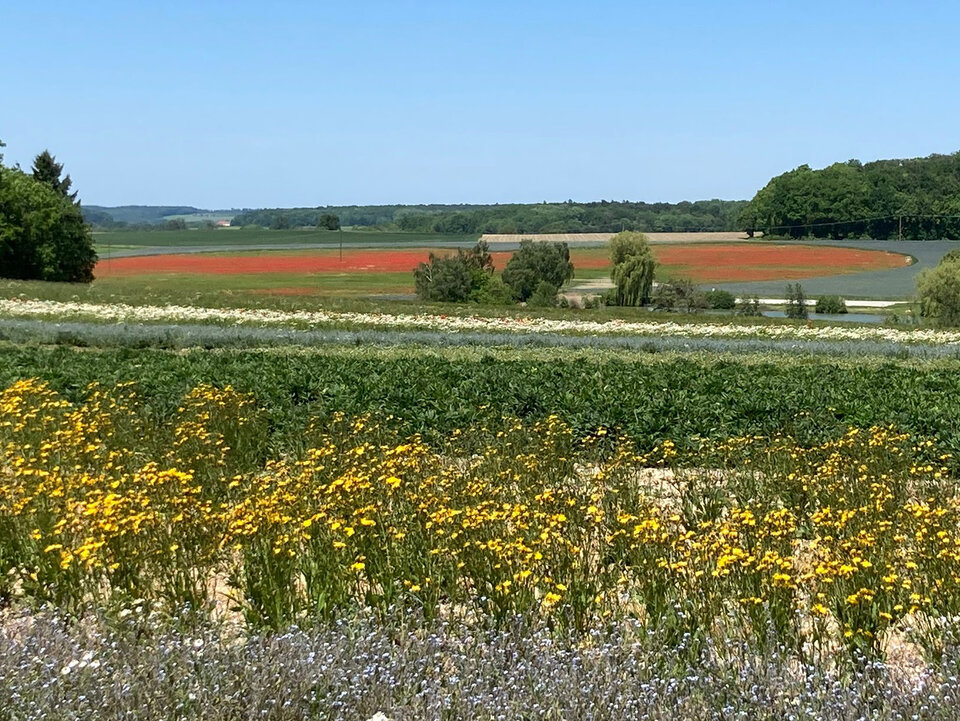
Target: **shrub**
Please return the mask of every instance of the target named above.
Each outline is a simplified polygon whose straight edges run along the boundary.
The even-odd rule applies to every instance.
[[[728,291],[720,289],[713,289],[706,293],[706,298],[710,308],[720,310],[733,310],[736,305],[736,299],[734,295]]]
[[[736,308],[737,315],[748,317],[753,317],[762,316],[762,313],[758,296],[754,295],[741,298]]]
[[[828,295],[819,297],[816,303],[815,310],[815,314],[846,314],[848,311],[844,299],[837,295]]]
[[[652,296],[652,304],[656,310],[673,310],[685,312],[691,312],[708,308],[709,302],[705,293],[698,288],[693,282],[687,279],[679,279],[659,284],[655,289]]]
[[[521,241],[520,248],[509,260],[503,272],[503,282],[510,286],[517,298],[522,301],[529,299],[537,289],[541,282],[545,282],[557,289],[573,276],[574,269],[569,256],[569,250],[566,243],[556,243],[536,242],[526,239]]]
[[[484,284],[479,288],[475,289],[470,298],[473,301],[481,305],[488,306],[501,306],[513,304],[514,300],[513,292],[503,281],[499,276],[489,276]]]
[[[557,287],[544,280],[539,283],[528,301],[528,305],[532,307],[555,307],[557,304]]]
[[[419,264],[414,273],[416,293],[422,300],[448,302],[463,302],[480,294],[490,281],[494,268],[486,242],[481,240],[475,247],[467,251],[459,250],[455,256],[437,256],[431,253],[427,262]]]

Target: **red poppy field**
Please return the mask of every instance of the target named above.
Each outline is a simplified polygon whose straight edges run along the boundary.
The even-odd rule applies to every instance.
[[[695,244],[657,245],[652,248],[661,266],[661,275],[686,277],[697,282],[720,282],[789,280],[903,267],[910,262],[909,257],[896,253],[842,247],[735,243],[731,244]],[[149,275],[261,275],[347,274],[355,275],[411,272],[419,263],[427,260],[430,251],[421,249],[398,250],[349,250],[340,255],[336,251],[216,254],[212,253],[156,255],[114,259],[97,265],[98,278],[116,278]],[[573,248],[570,256],[578,270],[599,270],[609,266],[606,250],[601,248]],[[512,253],[499,251],[492,254],[496,269],[503,269]]]

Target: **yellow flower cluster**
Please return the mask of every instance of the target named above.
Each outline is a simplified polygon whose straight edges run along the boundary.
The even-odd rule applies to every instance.
[[[813,636],[877,649],[887,631],[907,617],[945,618],[960,612],[960,512],[946,456],[934,457],[934,446],[884,428],[856,429],[829,443],[804,447],[787,438],[738,438],[689,450],[666,440],[644,454],[609,428],[580,439],[556,416],[530,424],[515,422],[495,431],[456,432],[439,448],[418,437],[400,438],[371,417],[315,419],[302,435],[303,449],[271,459],[262,412],[251,397],[230,388],[196,387],[166,422],[158,424],[130,384],[89,388],[82,403],[69,403],[42,382],[24,379],[0,393],[0,585],[0,592],[75,608],[89,602],[140,597],[204,610],[224,595],[236,600],[252,623],[277,625],[335,614],[351,606],[417,605],[428,614],[540,612],[579,626],[601,617],[631,615],[680,634],[708,635],[737,623],[761,643],[802,644]]]

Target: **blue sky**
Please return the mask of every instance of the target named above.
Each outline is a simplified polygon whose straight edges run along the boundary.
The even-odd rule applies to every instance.
[[[772,176],[806,162],[815,167],[850,158],[909,157],[960,150],[960,54],[955,50],[960,4],[945,2],[736,2],[404,2],[247,2],[26,2],[0,0],[0,136],[7,144],[6,161],[26,165],[47,146],[63,162],[87,204],[188,204],[207,208],[429,202],[534,202],[549,200],[748,198]]]

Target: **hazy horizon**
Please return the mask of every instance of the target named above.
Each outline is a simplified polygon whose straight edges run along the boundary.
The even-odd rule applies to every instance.
[[[17,71],[0,75],[4,104],[0,127],[7,162],[29,167],[34,155],[47,147],[65,164],[85,205],[185,205],[210,209],[347,205],[520,203],[615,200],[658,202],[751,198],[770,178],[804,163],[817,167],[852,158],[871,160],[955,152],[960,99],[949,90],[960,66],[952,35],[960,19],[960,8],[933,3],[847,2],[779,6],[758,2],[660,4],[602,1],[588,6],[571,2],[453,6],[438,2],[367,2],[345,6],[281,0],[268,5],[244,0],[229,5],[175,2],[147,7],[110,0],[78,6],[59,2],[4,8],[2,36],[8,58],[17,58]]]

